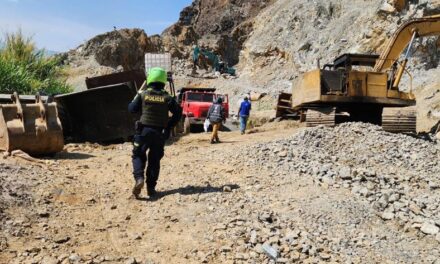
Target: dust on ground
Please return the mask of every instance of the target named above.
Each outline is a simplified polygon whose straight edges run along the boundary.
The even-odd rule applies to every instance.
[[[166,148],[158,189],[161,197],[153,201],[148,199],[134,200],[131,196],[133,181],[131,173],[131,143],[103,146],[92,144],[67,145],[65,152],[37,164],[6,156],[1,165],[2,201],[1,207],[0,263],[270,263],[275,262],[263,247],[268,245],[277,252],[276,260],[281,263],[300,261],[306,263],[329,262],[377,263],[412,262],[431,262],[440,256],[435,236],[424,236],[415,231],[403,231],[397,222],[383,220],[364,198],[347,189],[334,187],[317,182],[312,176],[305,177],[295,170],[288,170],[271,163],[257,164],[259,159],[250,160],[243,151],[274,143],[306,130],[290,121],[270,124],[254,130],[252,134],[242,135],[237,132],[220,133],[221,144],[209,145],[209,134],[192,134],[181,138]]]

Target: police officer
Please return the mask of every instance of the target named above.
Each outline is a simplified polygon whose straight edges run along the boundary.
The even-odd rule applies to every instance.
[[[134,144],[132,157],[133,167],[133,172],[135,180],[135,185],[133,189],[133,194],[137,199],[144,185],[144,172],[147,161],[146,179],[148,196],[153,197],[157,194],[155,190],[160,170],[160,161],[164,155],[164,149],[165,141],[169,138],[171,129],[177,124],[181,117],[182,112],[180,107],[174,99],[164,89],[167,79],[167,74],[165,70],[161,68],[152,68],[148,73],[146,90],[141,89],[133,100],[129,105],[129,112],[134,113],[141,112],[141,118],[137,123],[136,134],[134,138]],[[173,113],[169,119],[169,112]]]

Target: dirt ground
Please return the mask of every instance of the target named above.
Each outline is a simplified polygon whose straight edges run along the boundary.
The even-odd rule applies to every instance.
[[[339,233],[348,236],[363,234],[377,238],[366,247],[352,247],[353,253],[346,251],[344,256],[332,255],[331,261],[349,260],[353,263],[395,263],[399,262],[416,263],[421,255],[427,262],[438,243],[428,239],[417,239],[415,234],[398,232],[397,226],[384,222],[377,217],[366,202],[343,189],[333,189],[315,184],[312,179],[299,179],[293,171],[290,178],[275,179],[273,172],[250,167],[243,158],[234,163],[228,162],[230,153],[239,154],[242,147],[283,138],[294,133],[299,129],[296,124],[283,123],[254,130],[249,134],[243,136],[236,132],[221,133],[222,144],[210,145],[208,134],[191,134],[167,146],[158,187],[161,196],[156,200],[145,199],[135,200],[131,196],[133,181],[131,170],[131,143],[103,146],[91,144],[67,145],[66,151],[53,158],[41,160],[37,163],[10,157],[3,158],[0,165],[5,172],[4,177],[17,178],[15,190],[10,196],[23,197],[23,203],[10,203],[3,212],[0,233],[0,263],[227,263],[268,263],[272,261],[264,254],[237,255],[235,247],[246,247],[247,233],[252,231],[253,222],[258,222],[259,215],[267,212],[292,221],[295,225],[308,227],[308,233],[313,234],[314,222],[324,221],[327,235]],[[330,260],[323,256],[314,261],[301,255],[297,260],[313,263]]]

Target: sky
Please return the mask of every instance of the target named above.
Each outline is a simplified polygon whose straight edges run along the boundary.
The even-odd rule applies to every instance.
[[[143,28],[148,35],[159,34],[166,28],[178,20],[180,11],[191,4],[192,0],[0,0],[0,40],[6,32],[13,32],[20,28],[27,35],[32,36],[38,47],[59,52],[66,51],[78,46],[95,35],[113,30],[114,26],[118,28]]]

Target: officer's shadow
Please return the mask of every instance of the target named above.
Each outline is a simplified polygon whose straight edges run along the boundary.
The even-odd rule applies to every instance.
[[[177,194],[184,195],[206,194],[208,193],[223,192],[227,193],[230,192],[235,189],[239,189],[241,187],[240,186],[236,184],[232,184],[230,185],[226,185],[219,187],[214,187],[209,185],[207,186],[196,186],[188,185],[188,186],[170,190],[162,191],[158,191],[156,196],[151,198],[141,197],[143,198],[138,198],[138,200],[145,201],[156,201],[166,196]]]

